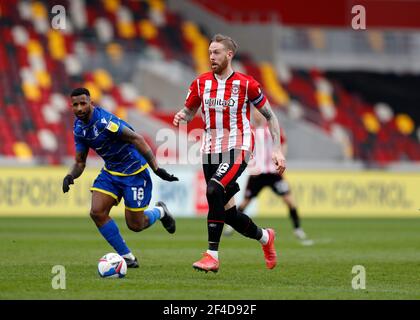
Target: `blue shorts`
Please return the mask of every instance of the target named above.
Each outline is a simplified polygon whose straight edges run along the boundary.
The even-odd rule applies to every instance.
[[[147,209],[152,196],[152,181],[148,170],[146,169],[135,175],[129,176],[116,176],[109,173],[102,169],[102,170],[94,182],[91,191],[96,191],[112,196],[116,201],[116,205],[118,205],[121,199],[124,198],[125,208],[133,211],[141,211]]]

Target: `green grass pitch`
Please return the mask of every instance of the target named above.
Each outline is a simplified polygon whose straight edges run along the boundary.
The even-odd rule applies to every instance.
[[[97,261],[103,254],[114,251],[102,238],[90,218],[22,218],[2,217],[0,223],[0,299],[113,299],[172,300],[253,299],[420,299],[420,219],[341,219],[319,218],[303,219],[303,225],[307,233],[315,242],[314,246],[303,247],[293,236],[290,222],[287,218],[270,219],[256,218],[256,222],[263,226],[273,226],[277,232],[276,247],[279,255],[278,266],[272,270],[266,270],[260,244],[237,234],[222,239],[220,250],[221,267],[217,274],[193,271],[192,265],[206,248],[207,228],[203,218],[177,220],[177,232],[173,235],[167,234],[160,223],[140,233],[129,232],[122,219],[116,219],[124,238],[141,263],[140,269],[129,269],[126,277],[122,279],[101,279],[97,273]],[[366,271],[366,289],[353,290],[352,285],[352,269],[354,265],[363,265]],[[52,289],[53,265],[64,265],[66,272],[66,290]]]

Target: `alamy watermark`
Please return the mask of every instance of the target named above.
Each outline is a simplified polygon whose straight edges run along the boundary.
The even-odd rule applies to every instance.
[[[351,21],[351,25],[354,30],[366,30],[366,8],[362,5],[354,5],[352,8],[351,12],[353,16]]]
[[[221,162],[236,163],[242,163],[244,160],[253,170],[257,164],[253,159],[250,151],[254,151],[255,137],[258,135],[264,136],[266,128],[262,127],[258,127],[254,129],[252,134],[250,129],[246,130],[242,130],[238,128],[232,129],[194,129],[187,133],[187,124],[181,122],[177,130],[170,128],[163,128],[158,130],[155,137],[155,143],[157,147],[155,152],[160,164],[184,164],[195,165],[203,163],[214,164],[220,164]],[[261,140],[256,148],[262,152],[269,148],[272,143],[271,138]],[[227,150],[234,150],[234,151],[227,152]],[[211,152],[212,156],[208,156]],[[244,150],[238,149],[243,148]]]
[[[59,289],[63,290],[66,289],[66,271],[64,266],[60,265],[56,265],[52,267],[51,273],[54,275],[51,282],[51,285],[54,290],[59,290]]]
[[[54,5],[51,9],[51,13],[54,14],[54,15],[51,21],[51,27],[56,30],[62,30],[66,29],[66,10],[64,6],[60,5]]]
[[[352,274],[356,274],[355,275],[352,279],[351,285],[354,290],[358,290],[362,289],[362,290],[366,289],[366,270],[364,266],[360,265],[354,265],[352,268]]]

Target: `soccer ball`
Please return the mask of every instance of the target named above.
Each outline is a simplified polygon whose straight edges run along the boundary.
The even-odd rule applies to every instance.
[[[98,272],[101,277],[106,278],[122,278],[126,275],[127,271],[127,265],[125,260],[119,255],[115,253],[108,253],[99,259],[98,266]]]

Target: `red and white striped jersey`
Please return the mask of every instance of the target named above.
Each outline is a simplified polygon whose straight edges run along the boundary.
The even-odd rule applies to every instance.
[[[248,167],[248,171],[250,175],[256,175],[266,173],[275,173],[277,172],[276,168],[272,159],[273,146],[273,142],[272,137],[267,124],[263,126],[255,128],[255,147],[254,158],[250,162]],[[281,144],[286,143],[286,137],[283,129],[280,127],[280,138]]]
[[[233,72],[231,76],[224,80],[217,80],[212,71],[203,74],[194,80],[189,89],[185,103],[185,106],[190,109],[198,109],[201,105],[201,112],[205,130],[203,134],[202,141],[201,152],[206,153],[219,153],[228,151],[232,149],[238,149],[247,150],[253,153],[254,143],[254,139],[250,123],[250,102],[258,109],[265,105],[266,99],[260,88],[260,84],[253,78],[238,72]]]

